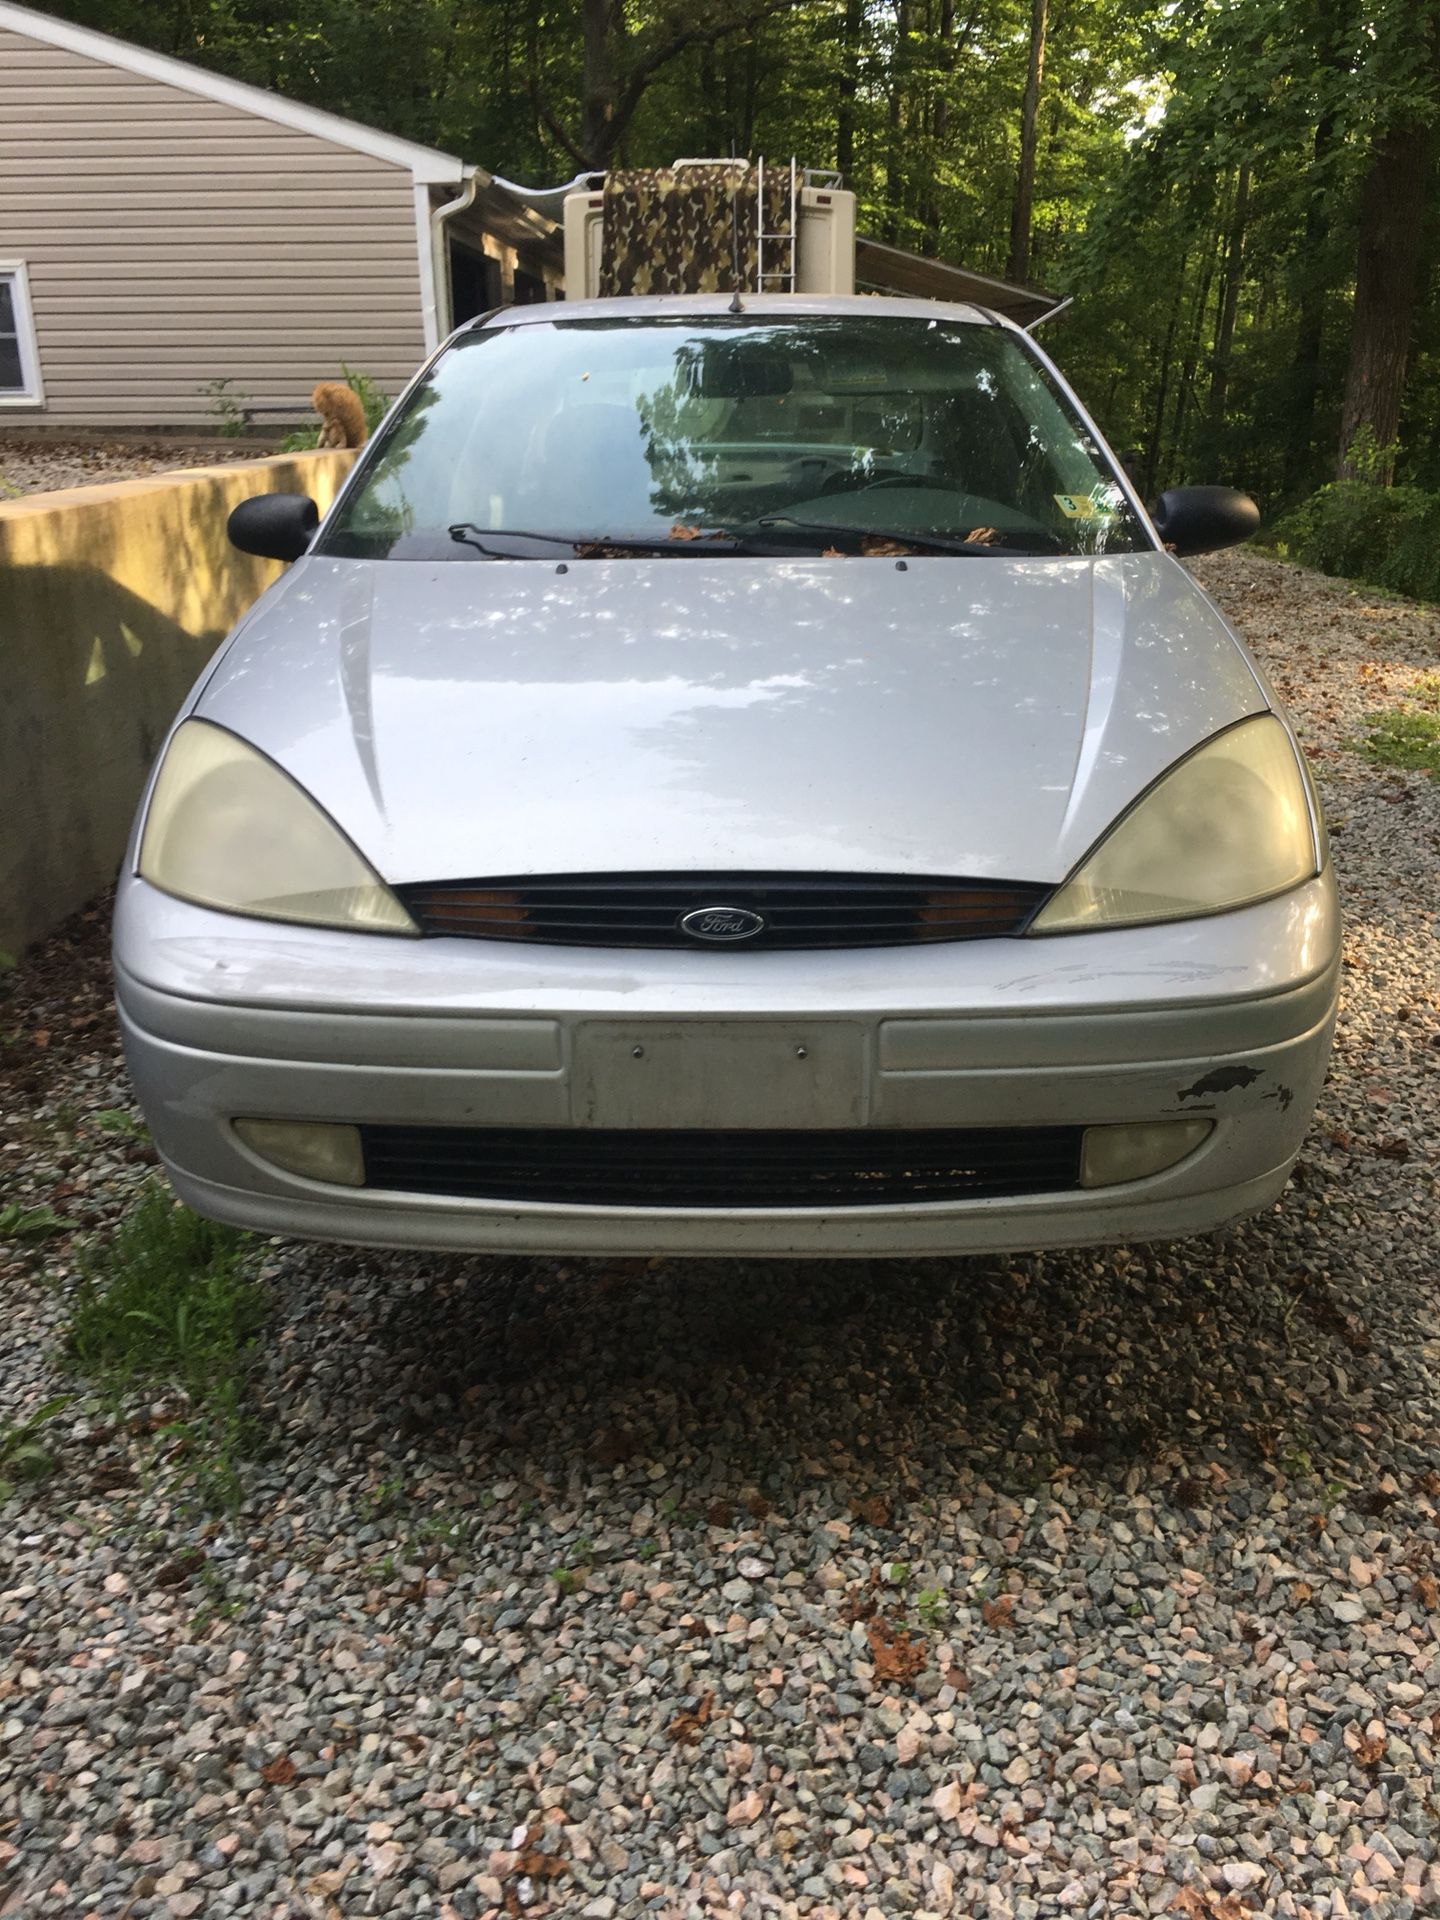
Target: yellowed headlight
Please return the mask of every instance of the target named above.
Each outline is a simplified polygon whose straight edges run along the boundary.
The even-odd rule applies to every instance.
[[[1274,896],[1314,876],[1319,866],[1315,829],[1305,779],[1288,732],[1274,714],[1262,714],[1235,725],[1206,743],[1162,777],[1099,843],[1038,914],[1028,931],[1045,934],[1141,924],[1211,914]]]
[[[192,718],[176,730],[154,786],[141,843],[138,870],[143,878],[165,891],[201,905],[262,918],[372,932],[415,935],[419,931],[403,907],[322,809],[272,761],[226,730]]]

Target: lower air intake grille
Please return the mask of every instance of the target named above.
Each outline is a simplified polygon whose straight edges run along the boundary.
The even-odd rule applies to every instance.
[[[715,943],[743,943],[747,950],[883,946],[1013,935],[1021,932],[1051,890],[1046,886],[924,877],[781,873],[658,874],[539,876],[405,885],[395,889],[425,934],[570,945],[693,949]],[[713,918],[710,932],[683,927],[708,911]],[[727,911],[743,931],[727,931]]]
[[[1068,1191],[1078,1187],[1081,1129],[1077,1127],[919,1130],[609,1130],[578,1128],[473,1129],[370,1125],[360,1128],[370,1188],[488,1200],[658,1208],[822,1208],[874,1206]]]

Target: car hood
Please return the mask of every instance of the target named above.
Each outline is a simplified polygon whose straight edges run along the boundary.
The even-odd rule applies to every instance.
[[[1058,881],[1154,777],[1211,732],[1268,704],[1252,669],[1222,620],[1177,561],[1156,551],[1091,559],[920,558],[759,560],[699,557],[596,561],[383,562],[307,557],[259,602],[221,656],[193,709],[254,743],[292,773],[392,882],[580,872],[818,870]]]

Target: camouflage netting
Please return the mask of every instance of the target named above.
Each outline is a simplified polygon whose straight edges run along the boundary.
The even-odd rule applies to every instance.
[[[605,178],[602,217],[602,251],[598,292],[604,296],[734,291],[738,250],[740,290],[757,289],[758,253],[756,170],[742,162],[732,167],[611,171]],[[789,169],[767,173],[765,187],[765,234],[788,233],[791,224]],[[766,239],[766,284],[772,291],[788,285],[790,245]]]

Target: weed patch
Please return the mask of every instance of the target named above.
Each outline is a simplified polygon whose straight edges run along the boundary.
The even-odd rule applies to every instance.
[[[70,1403],[72,1395],[60,1395],[48,1400],[21,1421],[0,1424],[0,1504],[8,1499],[20,1482],[34,1482],[45,1478],[53,1470],[53,1461],[41,1438],[44,1427]]]
[[[179,1390],[187,1405],[160,1429],[176,1458],[191,1466],[208,1500],[231,1500],[239,1487],[237,1463],[247,1438],[243,1399],[256,1335],[266,1314],[262,1291],[249,1277],[247,1236],[198,1217],[157,1188],[146,1193],[82,1279],[67,1335],[67,1358],[114,1402],[139,1386]]]
[[[0,1240],[35,1242],[70,1231],[73,1223],[60,1216],[47,1206],[22,1207],[19,1203],[10,1203],[0,1208]]]
[[[1413,708],[1403,708],[1373,718],[1370,730],[1357,749],[1379,764],[1404,770],[1424,772],[1432,778],[1440,779],[1440,715]]]

